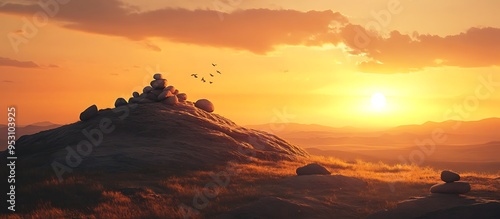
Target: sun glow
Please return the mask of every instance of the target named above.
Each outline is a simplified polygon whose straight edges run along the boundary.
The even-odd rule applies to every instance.
[[[372,107],[378,111],[379,111],[385,108],[386,104],[386,97],[381,93],[377,93],[379,92],[375,93],[374,93],[371,98],[371,103]]]

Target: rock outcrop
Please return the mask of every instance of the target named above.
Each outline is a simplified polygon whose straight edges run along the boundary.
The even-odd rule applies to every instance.
[[[145,86],[142,91],[142,93],[135,91],[132,93],[132,97],[129,97],[128,101],[123,98],[117,98],[114,104],[115,108],[116,108],[130,104],[144,104],[158,102],[164,103],[171,106],[174,106],[178,104],[184,104],[193,105],[193,103],[188,101],[186,93],[181,93],[172,85],[167,86],[169,82],[159,72],[153,76],[154,80],[150,82],[150,86]],[[195,102],[194,106],[207,112],[213,112],[215,108],[212,102],[206,99],[201,99]],[[80,121],[87,121],[96,115],[97,115],[98,109],[95,105],[93,105],[82,112],[80,116]]]
[[[316,163],[312,163],[305,166],[297,168],[296,171],[297,175],[330,175],[331,173],[324,167]]]
[[[445,170],[441,172],[441,180],[445,182],[446,183],[441,183],[433,185],[430,189],[431,194],[432,193],[451,194],[464,194],[470,191],[471,187],[469,183],[460,181],[460,175],[457,173],[447,170]]]
[[[98,114],[98,109],[96,105],[91,105],[91,106],[84,110],[80,115],[80,120],[83,121],[87,121],[94,117]]]

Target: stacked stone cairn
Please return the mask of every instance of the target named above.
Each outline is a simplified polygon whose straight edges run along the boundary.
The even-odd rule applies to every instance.
[[[432,193],[449,194],[464,194],[470,191],[471,187],[469,183],[461,181],[459,181],[460,179],[460,175],[454,172],[448,170],[444,170],[441,174],[441,180],[445,182],[434,185],[430,188],[430,192]]]
[[[174,106],[178,104],[187,103],[191,103],[187,99],[187,94],[181,93],[172,85],[168,86],[168,82],[167,79],[163,78],[162,74],[158,73],[153,76],[154,81],[151,81],[150,85],[143,88],[142,94],[138,92],[133,92],[127,103],[127,100],[123,98],[118,98],[115,102],[115,107],[119,107],[124,106],[130,103],[134,103],[141,104],[159,102],[164,103],[168,105]],[[94,117],[98,114],[98,109],[96,105],[92,105],[80,114],[80,120],[85,121],[89,120]],[[210,100],[204,99],[200,99],[194,103],[194,106],[210,113],[214,111],[214,106]]]

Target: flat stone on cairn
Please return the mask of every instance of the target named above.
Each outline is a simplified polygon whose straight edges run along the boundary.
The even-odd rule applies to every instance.
[[[460,175],[451,171],[447,170],[441,172],[441,179],[446,183],[441,183],[433,185],[430,189],[431,194],[432,193],[449,194],[464,194],[470,191],[471,187],[469,183],[467,182],[459,181],[460,179]]]
[[[168,85],[166,84],[168,84],[166,79],[158,79],[156,80],[152,80],[150,84],[153,89],[162,90]]]

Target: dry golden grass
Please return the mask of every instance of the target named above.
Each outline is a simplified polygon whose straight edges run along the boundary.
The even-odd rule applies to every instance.
[[[179,207],[180,204],[193,207],[193,198],[205,191],[214,196],[207,199],[207,205],[197,210],[199,214],[193,214],[194,218],[211,217],[257,200],[262,197],[273,196],[291,199],[309,197],[329,206],[340,206],[354,218],[362,217],[379,210],[395,207],[396,203],[413,196],[427,195],[430,185],[440,182],[439,176],[440,170],[408,165],[389,165],[382,163],[370,163],[359,160],[349,163],[338,159],[321,157],[311,157],[300,161],[271,162],[255,161],[244,163],[230,163],[213,171],[201,171],[188,173],[183,176],[167,176],[157,175],[153,178],[127,182],[127,187],[138,188],[135,192],[127,193],[120,190],[124,178],[100,176],[86,178],[75,175],[61,183],[54,179],[44,180],[24,188],[22,194],[31,194],[30,201],[25,203],[27,212],[11,215],[7,218],[175,218],[182,218],[183,214]],[[333,188],[318,188],[299,191],[281,185],[284,179],[295,176],[295,169],[311,162],[321,163],[334,174],[357,178],[366,182],[366,187],[359,190],[353,190]],[[474,173],[461,173],[463,180],[471,182],[473,189],[469,195],[500,200],[500,183],[497,175]],[[214,182],[213,175],[227,170],[229,166],[234,172],[230,177],[227,186],[217,186],[207,189],[206,185]]]

